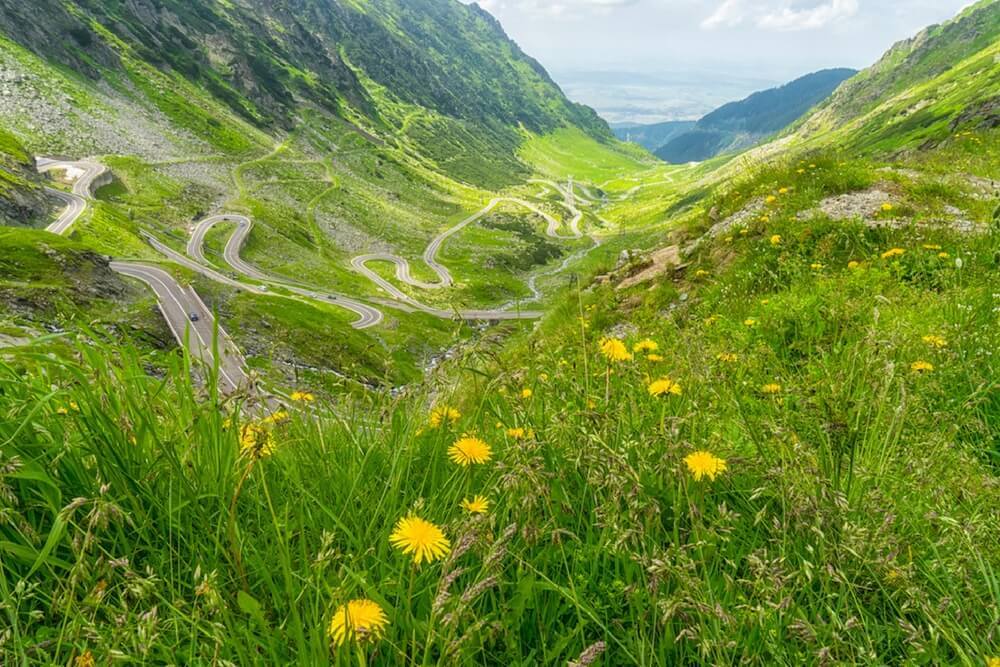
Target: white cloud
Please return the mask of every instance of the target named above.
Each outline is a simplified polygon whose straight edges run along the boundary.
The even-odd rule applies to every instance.
[[[839,20],[851,17],[857,14],[860,9],[859,0],[825,0],[805,6],[800,2],[794,2],[790,0],[725,0],[712,14],[702,21],[701,26],[707,29],[734,27],[749,21],[759,28],[778,31],[793,31],[817,29]]]
[[[585,14],[603,15],[620,8],[637,4],[641,0],[476,0],[480,6],[496,15],[504,11],[515,11],[535,16],[567,18],[571,19],[580,18]],[[468,2],[473,0],[462,0]]]

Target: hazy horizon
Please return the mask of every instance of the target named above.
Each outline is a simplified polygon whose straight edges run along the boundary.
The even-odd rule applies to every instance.
[[[498,18],[506,31],[527,53],[540,61],[572,99],[593,106],[608,122],[647,122],[697,118],[720,105],[817,70],[838,67],[864,68],[872,64],[895,42],[910,37],[928,25],[949,19],[971,2],[963,0],[480,0],[478,4]]]

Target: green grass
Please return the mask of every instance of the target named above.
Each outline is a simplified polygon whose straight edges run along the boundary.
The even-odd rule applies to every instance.
[[[655,159],[642,149],[616,141],[600,142],[575,128],[564,128],[545,135],[533,135],[521,146],[519,156],[541,174],[558,179],[563,179],[570,176],[582,181],[597,183],[630,174],[654,163]]]

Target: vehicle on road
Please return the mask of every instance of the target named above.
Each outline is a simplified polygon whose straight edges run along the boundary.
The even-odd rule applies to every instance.
[[[192,311],[189,315],[189,318],[191,322],[197,322],[200,320],[200,316],[196,313]]]

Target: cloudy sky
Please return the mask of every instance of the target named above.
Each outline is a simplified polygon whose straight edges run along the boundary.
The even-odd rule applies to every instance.
[[[927,25],[945,20],[969,4],[971,0],[479,0],[479,5],[494,14],[525,51],[539,59],[569,91],[591,88],[583,97],[592,96],[594,85],[582,86],[589,72],[615,72],[674,77],[693,73],[710,88],[720,79],[743,80],[749,93],[761,82],[783,82],[817,69],[840,66],[862,68],[874,62],[892,43],[911,35]],[[604,85],[600,90],[618,99],[623,96]],[[593,98],[581,100],[601,107]]]

